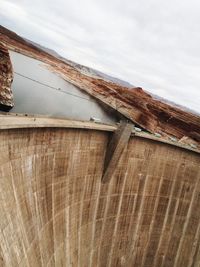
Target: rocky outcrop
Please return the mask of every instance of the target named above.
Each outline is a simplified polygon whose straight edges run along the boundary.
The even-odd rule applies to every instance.
[[[4,42],[9,49],[36,59],[46,63],[49,69],[50,69],[62,77],[62,78],[78,87],[94,97],[100,102],[105,104],[118,112],[130,120],[138,126],[153,134],[158,134],[167,139],[170,138],[185,144],[189,143],[193,143],[199,147],[200,143],[200,116],[189,111],[181,109],[177,106],[158,99],[148,93],[140,87],[129,88],[110,81],[85,74],[72,65],[68,64],[63,60],[33,45],[26,40],[5,28],[0,26],[0,41]]]
[[[13,71],[11,62],[8,50],[0,41],[0,110],[7,111],[11,109],[14,105],[13,96],[11,88],[11,86],[13,79]]]

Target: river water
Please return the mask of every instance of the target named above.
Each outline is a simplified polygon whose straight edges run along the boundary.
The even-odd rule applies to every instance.
[[[89,96],[89,95],[60,77],[46,68],[44,63],[18,53],[10,51],[10,55],[14,70],[14,80],[12,85],[12,89],[14,96],[15,107],[9,112],[20,113],[35,114],[46,115],[56,117],[62,117],[70,119],[83,120],[88,120],[92,117],[98,118],[105,123],[111,123],[116,121],[115,116],[105,111],[100,104],[98,104],[94,98]]]

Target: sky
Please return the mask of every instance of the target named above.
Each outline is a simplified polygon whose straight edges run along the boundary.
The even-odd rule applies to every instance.
[[[152,93],[189,108],[200,113],[200,0],[170,0],[166,1],[156,0],[58,0],[0,0],[0,24],[31,40],[54,50],[63,56],[78,63],[88,66],[129,82],[136,86],[139,86]]]

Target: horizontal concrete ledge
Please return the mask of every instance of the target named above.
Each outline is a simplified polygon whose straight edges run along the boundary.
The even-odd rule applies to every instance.
[[[28,128],[41,128],[45,127],[46,128],[50,127],[53,128],[71,128],[86,129],[90,129],[104,131],[115,131],[117,127],[118,126],[115,126],[87,121],[70,120],[66,119],[54,118],[49,117],[31,116],[25,116],[19,115],[15,114],[17,115],[0,115],[0,129],[7,129]]]
[[[87,121],[70,120],[62,118],[56,118],[45,116],[39,116],[41,115],[34,116],[30,115],[5,113],[0,113],[0,130],[12,129],[29,128],[63,128],[82,129],[95,130],[102,131],[113,132],[117,129],[118,125],[117,124],[113,125],[104,124],[102,123],[98,123]],[[165,138],[156,136],[150,133],[142,131],[140,132],[135,132],[134,127],[133,130],[134,136],[147,139],[171,145],[191,151],[195,152],[200,154],[200,149],[196,148],[192,148],[191,146],[180,143],[178,141],[174,142]]]

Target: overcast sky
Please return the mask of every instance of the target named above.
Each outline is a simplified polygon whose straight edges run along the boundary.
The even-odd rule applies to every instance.
[[[55,50],[63,56],[74,61],[97,69],[106,73],[125,80],[136,86],[140,86],[149,91],[162,97],[200,112],[200,0],[169,0],[165,1],[157,0],[58,0],[0,0],[0,24],[33,41]]]

